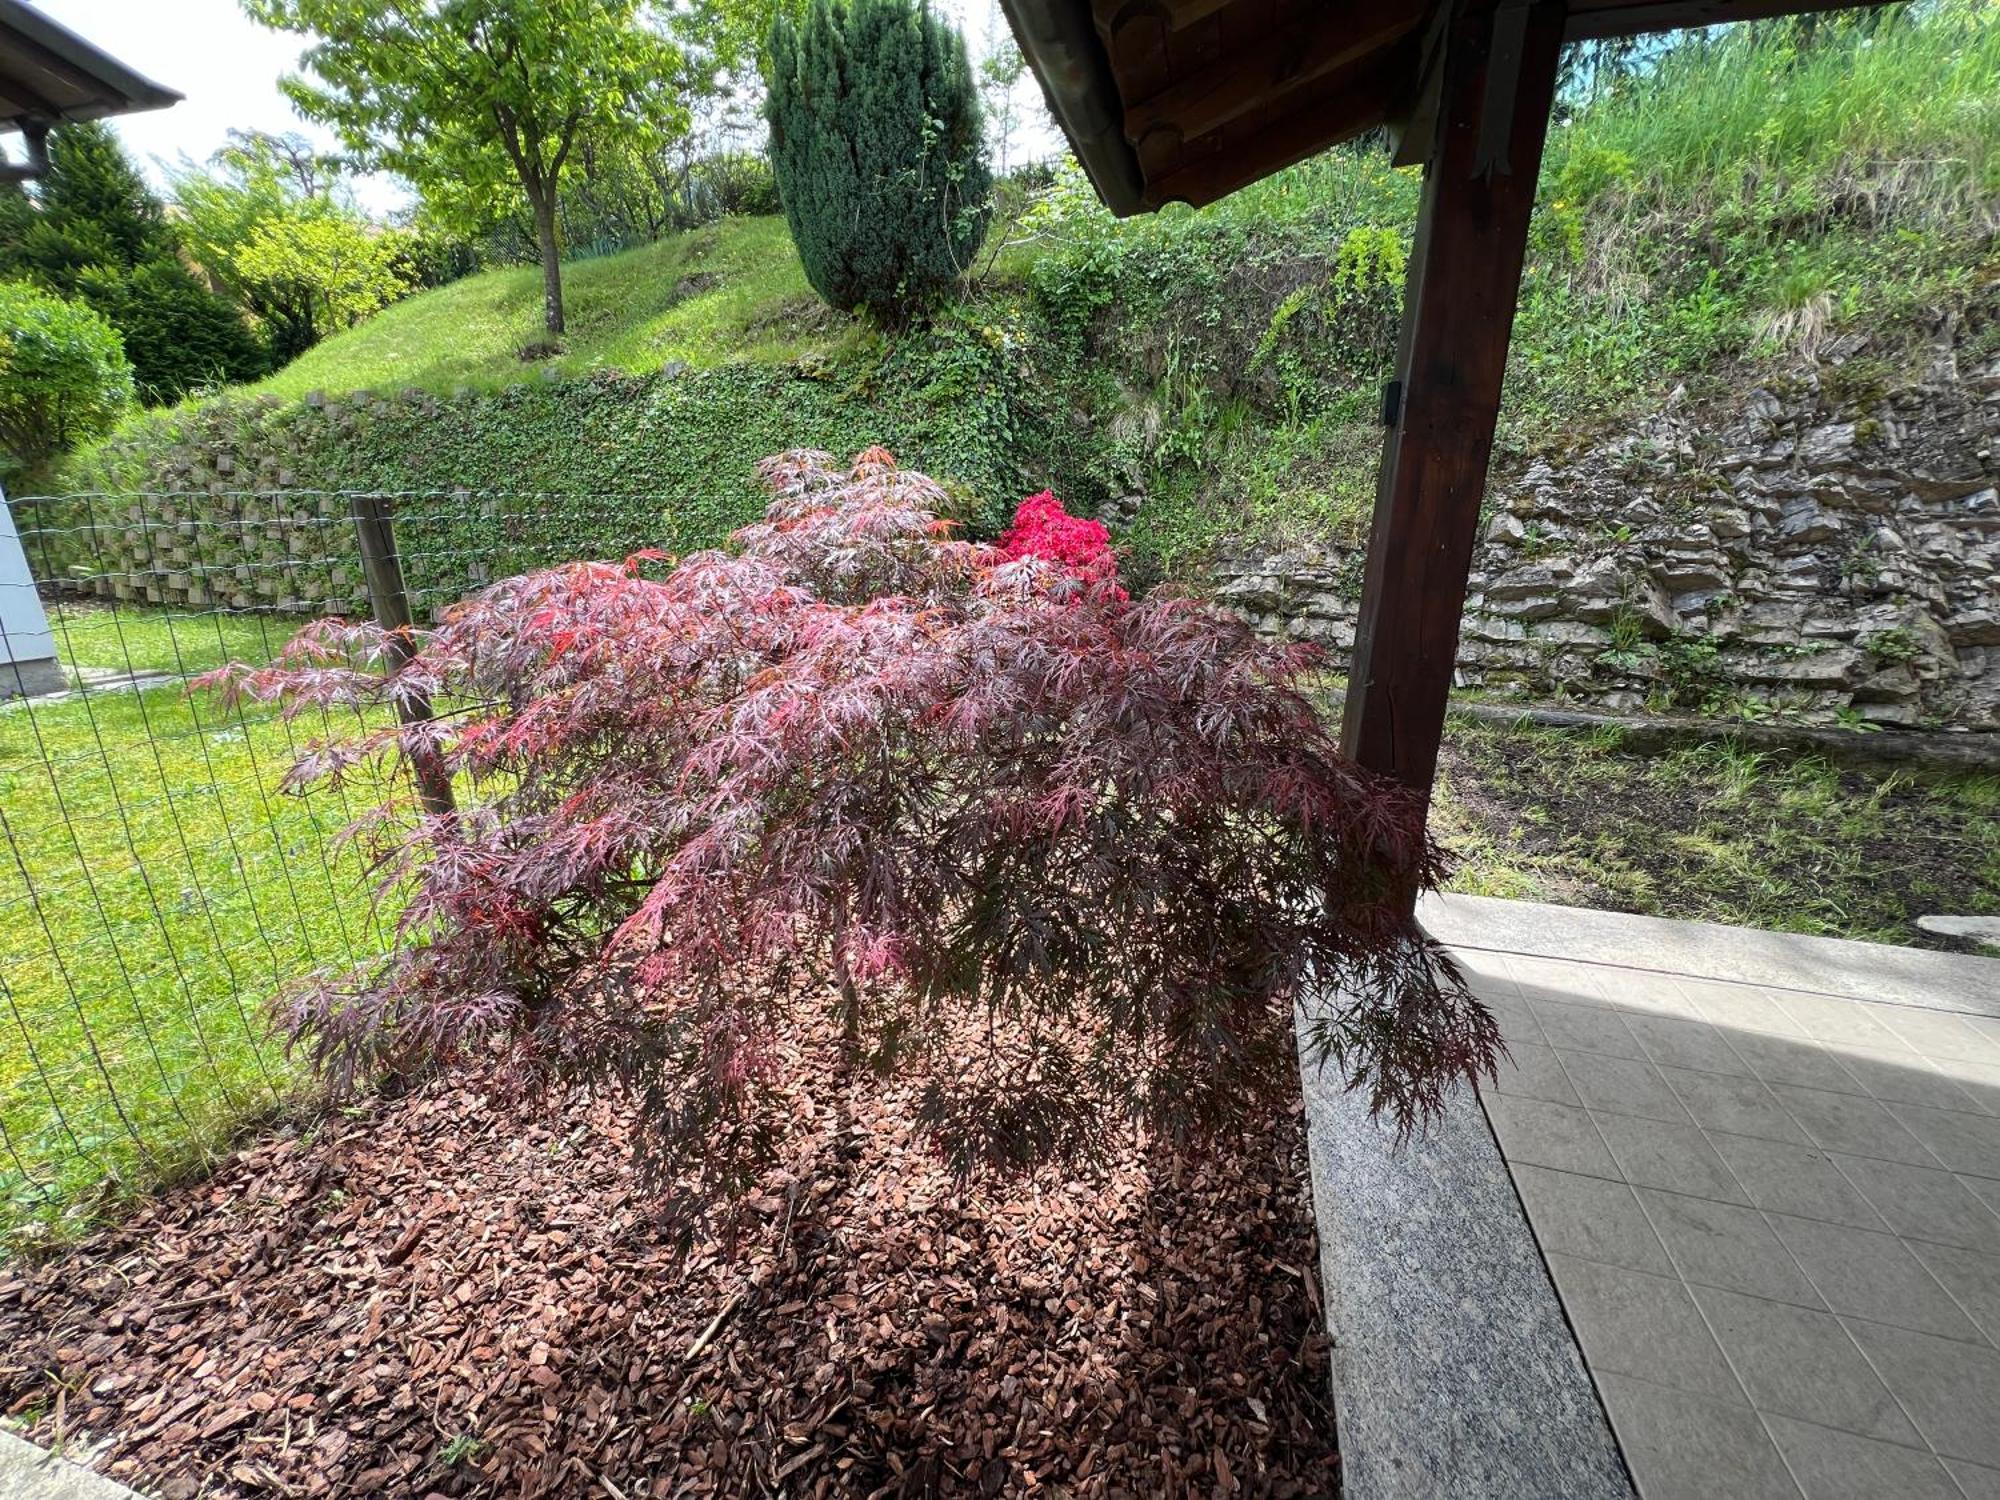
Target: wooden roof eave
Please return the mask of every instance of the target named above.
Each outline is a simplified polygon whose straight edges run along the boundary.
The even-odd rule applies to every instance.
[[[1118,106],[1119,91],[1086,7],[1071,0],[1000,0],[1027,63],[1043,85],[1045,99],[1100,198],[1119,218],[1133,215],[1157,206],[1147,200],[1144,177],[1137,154],[1125,137],[1123,113]]]
[[[0,101],[0,130],[46,129],[58,124],[168,107],[184,96],[144,77],[20,0],[0,0]]]

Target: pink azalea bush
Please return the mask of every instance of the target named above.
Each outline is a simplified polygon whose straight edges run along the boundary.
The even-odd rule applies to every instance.
[[[1071,516],[1050,491],[1045,490],[1022,501],[1008,530],[999,538],[998,551],[1008,559],[1035,558],[1055,565],[1072,577],[1090,583],[1116,584],[1117,563],[1107,528],[1099,521]],[[1126,597],[1120,588],[1117,597]]]
[[[764,461],[770,508],[725,551],[576,564],[511,578],[452,609],[403,662],[375,626],[326,619],[304,628],[271,666],[215,673],[219,690],[305,712],[360,707],[363,727],[309,747],[288,785],[355,784],[379,793],[358,830],[405,899],[395,951],[359,972],[320,974],[283,999],[280,1027],[337,1084],[424,1062],[479,1068],[527,1090],[577,1082],[634,1100],[655,1160],[699,1194],[742,1189],[769,1139],[781,1040],[831,1012],[856,1063],[917,1081],[935,1142],[964,1171],[1088,1154],[1121,1129],[1198,1143],[1289,1096],[1297,1007],[1310,1045],[1405,1127],[1436,1107],[1448,1085],[1492,1068],[1498,1033],[1403,905],[1442,865],[1414,798],[1344,761],[1297,683],[1311,653],[1262,641],[1236,619],[1184,598],[1126,599],[1103,529],[1035,496],[997,548],[958,540],[937,517],[942,492],[877,448],[842,468],[826,453],[792,452]],[[427,817],[398,773],[432,756],[458,781],[461,811]],[[451,710],[409,728],[379,710],[418,694]]]

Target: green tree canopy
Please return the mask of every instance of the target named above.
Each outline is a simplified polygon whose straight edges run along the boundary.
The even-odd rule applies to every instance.
[[[188,250],[207,275],[256,316],[280,360],[293,359],[320,339],[373,313],[408,288],[408,234],[373,224],[357,210],[341,185],[340,163],[314,152],[302,137],[237,132],[207,170],[184,165],[173,180]]]
[[[0,205],[0,275],[27,278],[59,294],[86,300],[117,328],[140,395],[149,402],[167,402],[204,383],[254,378],[267,367],[267,357],[237,309],[202,285],[180,260],[177,230],[108,128],[99,122],[59,127],[50,137],[50,167],[33,199],[17,192]]]
[[[885,324],[898,325],[923,312],[964,274],[986,233],[990,184],[979,101],[962,37],[925,7],[908,0],[811,0],[801,21],[780,12],[767,46],[767,116],[781,200],[808,278],[829,304],[844,310],[863,307]]]
[[[32,469],[71,446],[106,432],[134,398],[133,374],[112,324],[90,306],[56,296],[26,281],[0,281],[0,450],[17,468]]]
[[[335,128],[358,165],[392,171],[412,181],[433,209],[450,212],[474,229],[491,219],[495,201],[513,190],[524,196],[535,224],[548,332],[559,335],[564,327],[558,211],[563,174],[581,137],[615,129],[634,139],[663,137],[685,129],[689,111],[674,86],[683,57],[673,40],[639,18],[639,0],[442,0],[386,6],[378,0],[242,0],[247,13],[266,25],[312,37],[300,61],[309,74],[285,78],[282,88],[305,115]]]

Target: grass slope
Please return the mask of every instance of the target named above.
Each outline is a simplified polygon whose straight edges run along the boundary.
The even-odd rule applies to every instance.
[[[622,253],[568,264],[564,271],[568,331],[559,356],[524,359],[521,354],[543,344],[541,272],[528,266],[485,272],[399,302],[360,326],[330,338],[248,391],[294,399],[316,390],[332,393],[411,386],[435,390],[506,385],[545,369],[570,377],[608,368],[641,375],[676,361],[701,368],[737,361],[779,362],[831,351],[858,335],[847,319],[834,317],[811,293],[781,217],[730,220]]]

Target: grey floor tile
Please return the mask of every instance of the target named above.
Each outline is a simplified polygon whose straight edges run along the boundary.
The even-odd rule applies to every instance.
[[[1524,1163],[1615,1179],[1620,1173],[1587,1114],[1582,1108],[1489,1092],[1481,1097],[1508,1163]]]
[[[1956,1060],[1946,1060],[1938,1064],[1940,1071],[1948,1074],[1969,1099],[1974,1110],[1988,1115],[2000,1115],[2000,1066]]]
[[[1747,1063],[1750,1071],[1767,1083],[1793,1085],[1859,1093],[1863,1092],[1861,1085],[1841,1064],[1834,1054],[1818,1044],[1794,1038],[1746,1033],[1737,1033],[1732,1038],[1732,1047]]]
[[[1751,1201],[1704,1134],[1692,1124],[1678,1125],[1624,1115],[1600,1114],[1593,1116],[1605,1143],[1609,1146],[1624,1179],[1634,1184],[1725,1202],[1747,1204]]]
[[[1909,1248],[1980,1328],[1990,1343],[2000,1348],[2000,1256],[1951,1246],[1912,1241]]]
[[[1994,1212],[2000,1216],[2000,1181],[1984,1175],[1960,1173],[1958,1179],[1965,1188],[1976,1196]]]
[[[1814,1147],[1718,1133],[1710,1138],[1757,1208],[1870,1228],[1882,1228],[1882,1220],[1857,1188],[1845,1178],[1827,1154]]]
[[[1818,1308],[1826,1306],[1758,1209],[1640,1188],[1636,1194],[1681,1276],[1688,1281]]]
[[[1890,1229],[1902,1236],[2000,1253],[2000,1215],[1980,1201],[1965,1180],[1941,1169],[1930,1169],[1872,1159],[1847,1157],[1834,1153],[1833,1161],[1879,1213]]]
[[[1949,1012],[1900,1006],[1880,1005],[1871,1008],[1879,1020],[1915,1050],[1929,1058],[1964,1058],[1978,1060],[1997,1060],[1996,1047],[1961,1017]]]
[[[1970,1113],[1931,1109],[1916,1105],[1894,1104],[1885,1107],[1946,1166],[1957,1172],[1990,1178],[2000,1178],[2000,1118]]]
[[[1919,1139],[1890,1113],[1889,1108],[1869,1097],[1778,1084],[1772,1091],[1817,1144],[1829,1151],[1925,1166],[1938,1166],[1938,1161]]]
[[[1946,1458],[1943,1462],[1944,1466],[1958,1484],[1966,1500],[2000,1500],[2000,1470],[1971,1464],[1961,1460]]]
[[[1778,1102],[1770,1087],[1757,1078],[1668,1068],[1661,1071],[1688,1112],[1703,1129],[1804,1144],[1809,1141],[1803,1129]]]
[[[1772,1215],[1772,1226],[1829,1306],[1835,1311],[1946,1337],[1981,1341],[1982,1335],[1960,1306],[1910,1249],[1896,1236],[1813,1220]]]
[[[1493,1088],[1502,1093],[1574,1106],[1580,1102],[1553,1049],[1539,1043],[1509,1041],[1509,1055],[1497,1061]]]
[[[1608,1002],[1614,1006],[1637,1014],[1701,1019],[1697,1009],[1675,976],[1656,971],[1638,969],[1608,970],[1599,976],[1599,982]]]
[[[1624,1183],[1517,1163],[1511,1169],[1536,1237],[1545,1253],[1562,1253],[1661,1275],[1674,1275],[1674,1268],[1631,1188]]]
[[[1720,1073],[1745,1073],[1750,1070],[1726,1039],[1723,1031],[1705,1021],[1662,1017],[1635,1017],[1630,1018],[1630,1028],[1649,1058],[1660,1065]]]
[[[1557,1003],[1543,999],[1533,999],[1530,1004],[1546,1041],[1561,1050],[1586,1051],[1642,1059],[1645,1054],[1630,1033],[1624,1014],[1601,1004],[1583,1003]]]
[[[1991,1466],[2000,1466],[2000,1351],[1888,1326],[1852,1320],[1847,1325],[1929,1443],[1940,1454]]]
[[[1561,1255],[1546,1257],[1591,1371],[1633,1375],[1664,1385],[1742,1404],[1743,1392],[1686,1288],[1678,1279],[1659,1277]]]
[[[1683,978],[1680,986],[1691,998],[1700,1017],[1728,1031],[1748,1031],[1804,1038],[1808,1035],[1804,1027],[1783,1008],[1773,993],[1750,986]]]
[[[1615,1433],[1644,1500],[1796,1500],[1800,1494],[1762,1423],[1751,1410],[1609,1373],[1598,1380]]]
[[[1935,1456],[1921,1449],[1890,1444],[1772,1414],[1764,1421],[1807,1500],[1963,1500],[1957,1487]]]
[[[1691,1292],[1756,1408],[1886,1441],[1914,1442],[1917,1436],[1888,1390],[1838,1320],[1831,1314],[1706,1287],[1693,1287]],[[1955,1344],[1958,1350],[1975,1346]]]
[[[1449,954],[1453,962],[1474,990],[1485,998],[1489,991],[1518,996],[1518,989],[1508,969],[1505,956],[1501,953],[1473,948],[1452,947]]]
[[[1589,1108],[1680,1124],[1688,1123],[1689,1115],[1654,1064],[1641,1060],[1590,1053],[1557,1051],[1557,1055],[1579,1102]]]
[[[1563,960],[1511,953],[1504,956],[1506,971],[1521,991],[1533,998],[1548,998],[1566,1002],[1598,1003],[1605,999],[1596,966]]]
[[[1510,1048],[1525,1045],[1546,1045],[1528,1002],[1520,999],[1493,999],[1480,995],[1480,999],[1492,1013],[1501,1031],[1503,1040]]]
[[[1807,1032],[1817,1040],[1845,1047],[1859,1047],[1890,1051],[1906,1050],[1908,1044],[1888,1027],[1876,1012],[1880,1008],[1849,999],[1830,996],[1785,992],[1779,996],[1779,1004],[1804,1026]]]
[[[1973,1094],[1927,1059],[1906,1054],[1890,1054],[1843,1049],[1841,1062],[1876,1100],[1919,1104],[1937,1108],[1980,1111]]]

